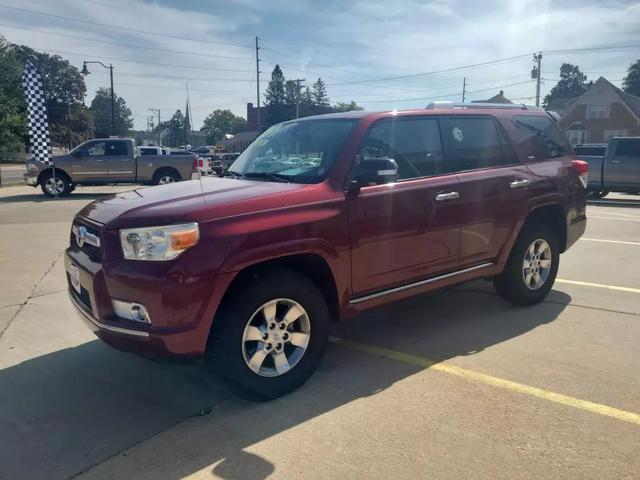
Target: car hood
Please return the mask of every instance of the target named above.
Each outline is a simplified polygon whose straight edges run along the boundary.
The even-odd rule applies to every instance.
[[[279,198],[283,193],[296,191],[306,186],[301,184],[241,180],[226,178],[204,178],[200,180],[192,180],[151,187],[142,188],[103,197],[92,202],[79,212],[79,215],[103,224],[110,228],[120,228],[169,224],[184,221],[207,221],[218,217],[258,211],[269,207],[269,199]]]

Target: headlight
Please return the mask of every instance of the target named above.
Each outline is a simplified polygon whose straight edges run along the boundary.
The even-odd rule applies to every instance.
[[[197,243],[199,238],[199,230],[197,222],[188,224],[174,225],[156,227],[124,229],[120,230],[120,237],[124,258],[131,260],[164,261],[174,259],[183,252]]]
[[[27,166],[27,170],[31,172],[35,172],[38,171],[38,166],[32,163],[28,163]]]

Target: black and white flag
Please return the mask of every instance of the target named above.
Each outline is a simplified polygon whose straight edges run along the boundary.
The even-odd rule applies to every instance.
[[[28,129],[30,140],[30,151],[33,160],[39,161],[47,165],[53,165],[47,109],[42,78],[39,72],[31,61],[27,60],[25,64],[22,81],[23,89],[27,107]]]

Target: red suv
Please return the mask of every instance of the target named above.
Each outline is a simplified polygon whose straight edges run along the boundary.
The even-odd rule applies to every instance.
[[[71,300],[98,337],[116,348],[154,356],[203,357],[206,364],[242,389],[269,399],[301,386],[319,364],[327,341],[330,324],[367,309],[421,293],[478,278],[493,278],[497,292],[514,304],[527,305],[542,301],[553,286],[561,254],[583,234],[586,224],[585,203],[586,163],[577,161],[553,119],[545,111],[521,105],[449,105],[409,111],[357,112],[310,117],[275,125],[262,134],[220,178],[207,178],[120,193],[91,203],[75,217],[65,260]]]

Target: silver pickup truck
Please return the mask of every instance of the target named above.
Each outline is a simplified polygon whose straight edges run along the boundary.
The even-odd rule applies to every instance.
[[[194,166],[195,156],[191,154],[181,155],[139,155],[134,139],[106,138],[91,140],[80,145],[67,154],[52,157],[54,168],[33,159],[26,161],[27,171],[24,176],[25,184],[36,187],[40,185],[44,194],[48,196],[64,195],[73,191],[77,185],[97,185],[127,183],[161,184],[190,179]]]
[[[589,198],[602,198],[611,192],[640,193],[640,137],[615,137],[610,139],[608,144],[588,144],[575,146],[574,150],[577,158],[589,162],[589,172],[587,189]]]

